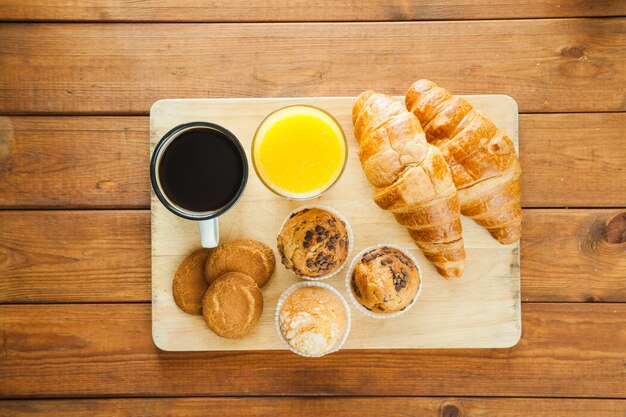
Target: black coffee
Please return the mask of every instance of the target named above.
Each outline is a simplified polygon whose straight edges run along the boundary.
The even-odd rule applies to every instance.
[[[158,173],[162,191],[166,194],[168,198],[179,206],[187,210],[197,212],[215,211],[225,206],[235,198],[242,184],[244,172],[242,156],[237,147],[231,140],[219,132],[207,129],[194,129],[183,133],[171,142],[162,155]]]

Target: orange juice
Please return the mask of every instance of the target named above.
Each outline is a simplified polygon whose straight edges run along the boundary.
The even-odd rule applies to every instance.
[[[254,167],[259,177],[268,188],[278,194],[291,198],[302,199],[315,197],[330,187],[340,176],[344,167],[347,153],[346,142],[342,129],[333,117],[325,111],[306,105],[295,105],[286,107],[273,112],[261,123],[255,135],[252,150]]]

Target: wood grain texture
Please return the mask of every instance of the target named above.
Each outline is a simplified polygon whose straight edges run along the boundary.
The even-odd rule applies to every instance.
[[[4,146],[8,150],[3,156],[0,150],[0,205],[4,207],[35,208],[42,207],[65,207],[74,208],[97,207],[147,207],[149,192],[149,153],[147,148],[149,123],[146,118],[54,117],[0,117],[0,149]]]
[[[590,399],[438,397],[443,395],[595,397],[626,397],[626,304],[525,304],[523,341],[513,349],[485,350],[344,352],[312,362],[287,354],[265,352],[172,354],[158,351],[150,340],[150,306],[146,304],[98,305],[0,305],[0,397],[235,395],[429,395],[437,397],[314,398],[158,398],[62,400],[0,400],[0,416],[263,415],[339,415],[510,416],[626,416],[625,400]],[[365,24],[146,25],[0,24],[0,114],[145,114],[154,100],[167,97],[278,96],[356,94],[367,87],[400,94],[417,77],[431,77],[457,93],[503,93],[513,95],[526,113],[625,111],[626,18],[613,19]],[[70,211],[0,211],[0,303],[150,301],[148,211],[76,212]],[[146,117],[0,117],[0,208],[148,208]],[[626,2],[615,0],[497,0],[485,6],[485,0],[415,0],[320,2],[251,2],[216,0],[208,7],[199,0],[179,0],[174,8],[167,1],[1,0],[0,20],[153,21],[416,20],[599,16],[624,16]],[[524,207],[626,207],[623,129],[626,113],[522,115],[521,120]],[[626,302],[626,210],[530,210],[525,210],[522,246],[522,298],[531,301]]]
[[[143,211],[0,211],[0,302],[101,302],[150,301],[150,212]],[[606,240],[606,224],[616,215],[626,210],[523,210],[523,235],[521,243],[521,293],[523,301],[626,302],[626,243],[609,244]]]
[[[313,6],[310,1],[296,0],[287,3],[277,0],[266,0],[253,2],[220,0],[211,2],[211,7],[201,0],[181,0],[175,3],[164,0],[152,0],[137,2],[114,0],[103,2],[91,0],[65,0],[52,2],[45,0],[4,0],[0,5],[0,20],[37,21],[94,21],[207,22],[355,21],[452,20],[471,19],[526,18],[593,16],[616,16],[626,14],[626,6],[620,0],[576,0],[572,1],[546,0],[529,0],[521,2],[510,0],[487,1],[483,0],[458,0],[454,2],[439,0],[394,0],[390,1],[374,0],[345,0],[341,1],[317,0]]]
[[[445,395],[452,396],[525,396],[605,398],[626,397],[626,376],[623,369],[626,353],[626,304],[524,304],[523,309],[523,338],[513,349],[406,350],[344,351],[314,360],[299,357],[291,352],[221,352],[173,353],[158,351],[150,337],[151,317],[149,304],[97,305],[62,305],[0,306],[0,355],[2,359],[0,397],[119,396],[285,395],[324,395],[341,396],[364,395],[421,396]]]
[[[152,103],[161,98],[251,97],[278,96],[353,96],[368,88],[392,94],[402,94],[418,78],[429,78],[458,94],[509,94],[517,100],[522,112],[622,111],[626,109],[625,92],[626,18],[609,19],[583,19],[402,23],[230,24],[106,24],[1,24],[0,32],[0,113],[70,113],[145,114]]]
[[[523,194],[522,203],[524,207],[589,206],[626,207],[626,146],[624,140],[624,128],[626,124],[626,112],[613,114],[581,114],[559,115],[555,114],[525,115],[520,116],[520,150],[523,173],[521,178]]]
[[[0,206],[7,208],[149,208],[149,134],[147,117],[14,117],[0,117]],[[626,113],[597,113],[593,114],[520,114],[521,153],[523,192],[522,199],[524,207],[603,207],[626,207],[626,148],[623,144],[623,128],[626,124]]]
[[[352,257],[368,247],[383,243],[392,243],[408,249],[415,258],[422,275],[419,299],[413,309],[392,320],[372,320],[351,306],[352,314],[350,335],[344,347],[348,349],[440,348],[500,348],[514,346],[520,338],[520,293],[519,242],[502,246],[484,229],[468,218],[462,218],[464,245],[467,254],[461,279],[450,282],[441,278],[434,267],[417,248],[404,227],[396,222],[391,213],[382,211],[372,200],[373,188],[364,175],[358,156],[359,145],[352,132],[352,97],[311,98],[164,100],[152,105],[150,119],[150,143],[152,150],[164,135],[176,126],[201,119],[206,114],[210,114],[214,122],[229,129],[240,141],[248,156],[248,165],[252,165],[252,139],[257,128],[267,114],[289,105],[304,104],[323,108],[333,115],[345,133],[348,155],[343,174],[333,187],[309,204],[324,205],[338,210],[352,227],[351,252],[345,265],[334,276],[323,281],[348,297],[351,292],[346,287],[346,276]],[[172,277],[185,257],[199,247],[198,225],[174,215],[153,195],[151,205],[152,246],[152,338],[160,349],[170,351],[203,351],[288,349],[276,336],[275,306],[284,291],[300,279],[279,264],[267,285],[263,287],[264,309],[254,330],[245,338],[226,340],[206,331],[205,321],[201,317],[187,315],[178,308],[172,295]],[[259,179],[251,166],[246,188],[235,206],[219,218],[220,242],[241,238],[256,239],[275,249],[277,233],[290,212],[303,205],[302,201],[289,201],[270,192]],[[517,146],[518,138],[517,104],[509,97],[500,95],[464,96],[474,106],[488,115]]]
[[[150,224],[148,212],[124,211],[120,212],[56,211],[0,211],[0,302],[117,301],[146,301],[150,299]]]
[[[535,210],[523,212],[523,237],[521,243],[522,300],[551,301],[555,294],[560,294],[559,298],[564,301],[611,302],[626,302],[626,222],[617,224],[614,220],[620,216],[626,216],[626,210]],[[607,233],[610,223],[615,227],[615,233],[624,236],[619,240],[611,241]]]
[[[121,399],[33,400],[0,400],[0,417],[29,417],[43,415],[50,417],[140,417],[147,416],[196,417],[252,417],[263,416],[284,417],[315,417],[332,414],[344,417],[365,417],[369,416],[404,417],[410,416],[431,417],[485,417],[489,416],[508,417],[620,417],[626,410],[626,400],[600,400],[533,398],[495,398],[411,397],[336,398],[302,397],[258,398],[143,398]]]

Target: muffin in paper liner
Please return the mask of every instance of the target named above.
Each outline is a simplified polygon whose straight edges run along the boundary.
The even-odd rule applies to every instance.
[[[304,281],[292,285],[282,293],[278,301],[275,316],[275,325],[279,336],[285,345],[293,352],[304,357],[321,357],[331,353],[339,351],[345,343],[349,335],[351,326],[351,313],[350,306],[340,292],[331,286],[325,283],[309,281]],[[280,313],[283,306],[288,297],[297,290],[305,287],[319,287],[328,290],[341,301],[345,311],[346,322],[344,334],[336,345],[323,353],[315,355],[300,351],[293,347],[284,335],[281,329]]]
[[[330,207],[322,205],[305,205],[297,208],[290,212],[283,221],[280,227],[277,237],[278,252],[281,257],[281,263],[285,268],[301,278],[312,281],[319,281],[328,279],[340,272],[348,262],[352,251],[354,239],[352,229],[350,225],[344,216],[336,210]],[[294,271],[293,269],[284,265],[282,258],[284,254],[278,243],[278,239],[282,234],[287,223],[294,215],[304,210],[310,210],[312,209],[317,209],[324,210],[332,214],[339,219],[344,225],[348,235],[348,241],[347,252],[344,260],[332,271],[326,274],[319,276],[311,276]]]
[[[414,306],[421,294],[423,286],[423,275],[418,262],[412,254],[407,249],[397,245],[384,243],[386,244],[379,244],[367,247],[354,256],[354,257],[345,276],[345,289],[351,302],[357,310],[369,317],[377,319],[385,319],[394,318],[406,313],[408,311]],[[387,314],[383,313],[377,313],[369,310],[359,302],[352,290],[351,279],[352,273],[356,265],[367,252],[377,249],[377,248],[387,247],[395,249],[401,252],[413,262],[418,272],[420,279],[419,286],[416,294],[412,301],[402,310]]]

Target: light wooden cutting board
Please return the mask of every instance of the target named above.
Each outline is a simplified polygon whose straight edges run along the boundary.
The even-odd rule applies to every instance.
[[[440,277],[411,240],[405,228],[396,223],[391,213],[379,209],[372,200],[373,190],[363,174],[358,157],[358,145],[354,137],[351,119],[352,97],[322,97],[318,98],[256,99],[188,99],[162,100],[153,105],[150,116],[151,151],[163,135],[178,124],[194,121],[210,121],[226,127],[240,139],[248,155],[249,177],[247,187],[240,201],[220,218],[220,241],[243,237],[261,240],[273,248],[276,255],[276,236],[284,217],[297,206],[316,203],[333,207],[346,217],[354,230],[354,247],[351,257],[367,246],[379,243],[393,243],[409,249],[417,258],[423,274],[423,289],[420,299],[410,311],[400,317],[386,320],[371,319],[352,307],[352,328],[344,349],[415,348],[501,348],[516,344],[521,335],[519,243],[503,246],[469,218],[462,217],[463,232],[467,256],[464,274],[460,280],[449,282]],[[251,141],[256,128],[266,115],[277,108],[292,104],[311,104],[329,111],[341,124],[348,140],[349,156],[344,174],[335,186],[318,199],[305,202],[291,201],[273,194],[262,185],[251,164]],[[186,255],[200,246],[197,225],[192,221],[182,219],[169,212],[152,193],[151,203],[152,243],[152,331],[154,343],[161,349],[172,351],[285,349],[273,325],[276,303],[282,291],[300,279],[284,268],[277,257],[276,271],[268,284],[263,288],[264,308],[259,324],[249,336],[239,340],[221,339],[208,329],[201,316],[190,316],[178,309],[173,300],[171,286],[176,268]],[[501,95],[464,96],[470,102],[489,116],[518,145],[518,115],[516,102],[510,97]],[[347,267],[327,282],[345,295],[344,281]]]

